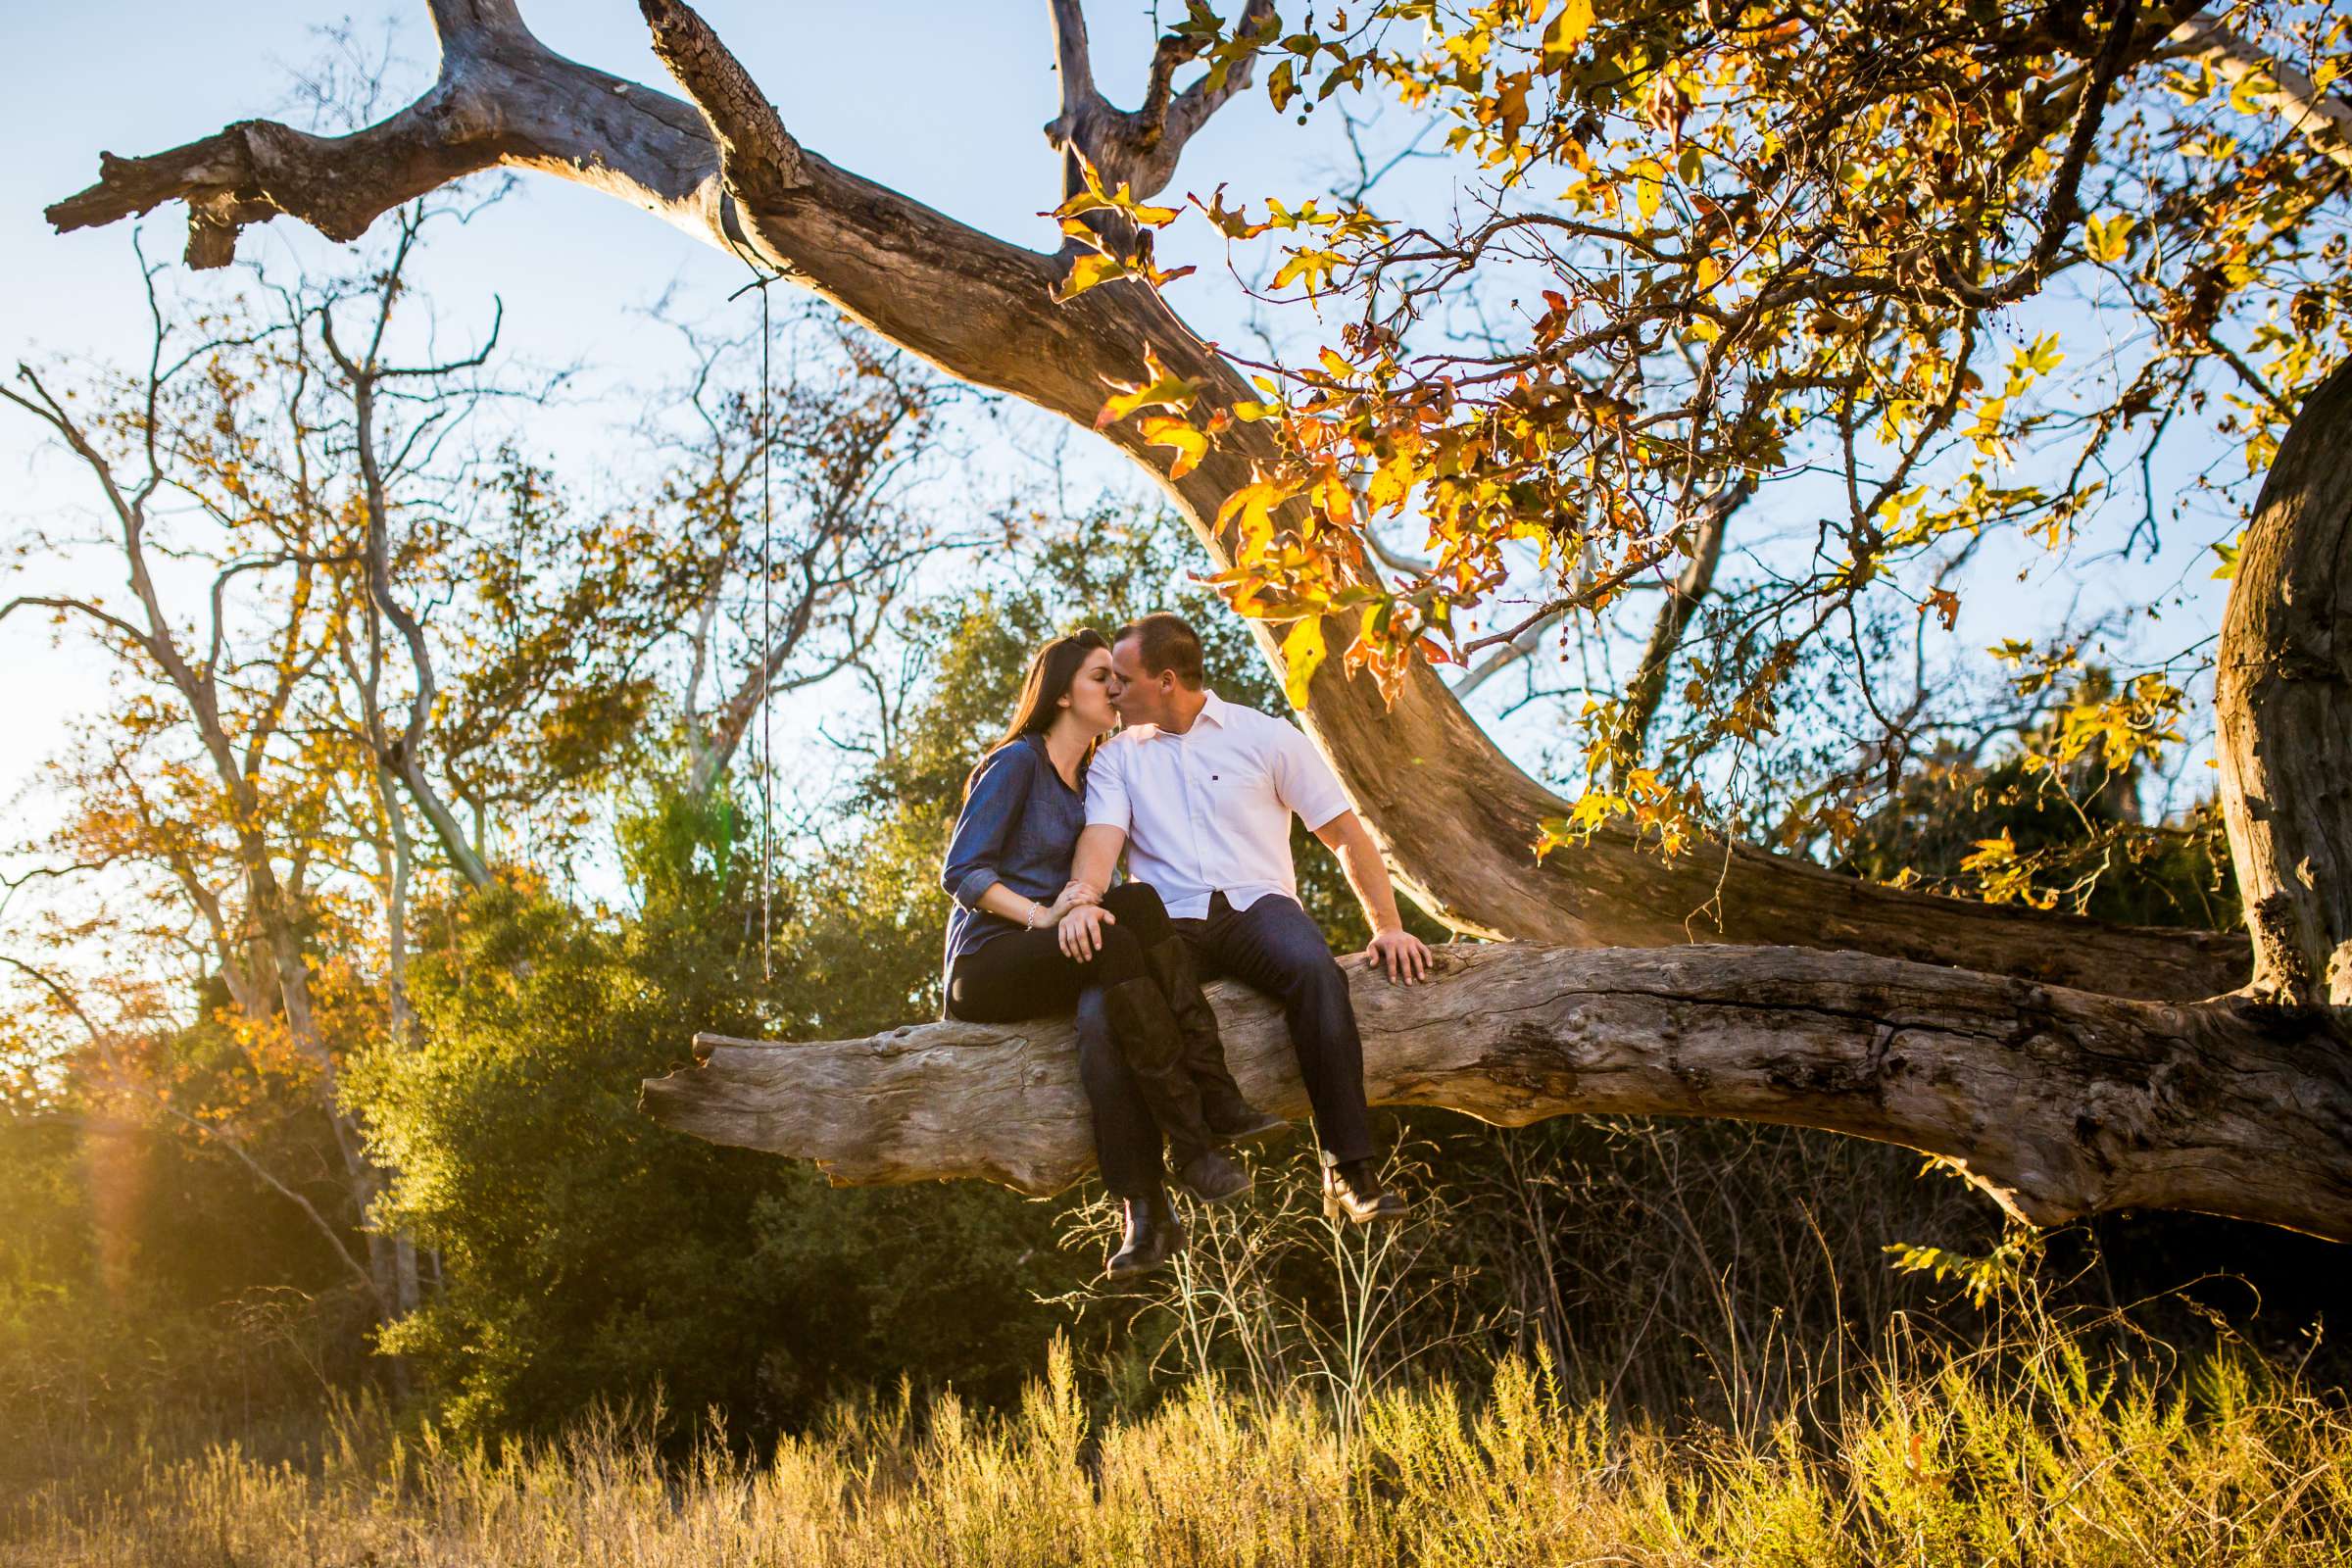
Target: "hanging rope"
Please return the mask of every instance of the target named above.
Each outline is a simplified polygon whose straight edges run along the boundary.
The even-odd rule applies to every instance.
[[[781,273],[768,273],[729,236],[730,245],[752,270],[756,278],[729,298],[757,289],[760,317],[760,381],[758,430],[760,472],[760,521],[759,565],[760,586],[757,759],[760,810],[760,951],[763,981],[773,983],[772,906],[773,897],[772,855],[772,716],[769,688],[773,639],[772,510],[770,480],[770,455],[772,447],[771,340],[768,287]]]
[[[770,494],[770,455],[772,448],[770,378],[771,342],[768,290],[764,281],[758,290],[760,304],[761,374],[760,439],[761,530],[760,539],[761,601],[760,795],[761,817],[760,851],[762,980],[772,983],[772,705],[768,689],[773,644],[772,515]]]

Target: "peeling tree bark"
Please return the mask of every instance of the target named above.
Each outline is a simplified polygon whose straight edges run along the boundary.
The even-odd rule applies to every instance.
[[[1447,1106],[1504,1126],[1574,1112],[1723,1117],[1823,1128],[1941,1154],[2021,1218],[2044,1225],[2122,1208],[2193,1209],[2352,1241],[2352,1061],[2336,1014],[2225,1003],[2170,1006],[1853,954],[1718,947],[1626,951],[1499,944],[1445,947],[1433,981],[1406,988],[1349,960],[1373,1103]],[[838,1185],[978,1177],[1043,1196],[1064,1188],[1093,1167],[1086,1109],[1066,1019],[1009,1027],[934,1022],[857,1041],[789,1045],[698,1037],[698,1065],[645,1083],[642,1103],[657,1120],[702,1139],[819,1161]],[[1307,1104],[1278,1009],[1237,983],[1211,987],[1234,1071],[1253,1102],[1301,1118]]]

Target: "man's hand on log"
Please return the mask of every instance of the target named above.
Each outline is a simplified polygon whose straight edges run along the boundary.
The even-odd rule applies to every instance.
[[[1374,934],[1366,952],[1374,962],[1385,967],[1393,983],[1414,984],[1428,975],[1432,961],[1428,947],[1419,939],[1399,927]]]

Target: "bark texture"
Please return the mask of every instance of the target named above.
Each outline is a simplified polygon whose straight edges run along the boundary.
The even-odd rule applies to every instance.
[[[1575,1112],[1711,1116],[1820,1127],[1941,1154],[2022,1218],[2043,1225],[2121,1208],[2197,1209],[2352,1241],[2352,1062],[2337,1014],[2222,1003],[2180,1006],[2137,1002],[1861,955],[1711,946],[1630,951],[1501,944],[1445,948],[1435,979],[1407,988],[1349,961],[1373,1102],[1446,1106],[1505,1126]],[[658,1121],[704,1139],[819,1161],[842,1186],[977,1176],[1042,1196],[1068,1186],[1094,1165],[1067,1020],[1004,1027],[941,1021],[861,1040],[791,1045],[698,1037],[698,1064],[644,1083],[643,1105]],[[1279,1011],[1244,987],[1211,987],[1235,1074],[1255,1103],[1300,1118],[1307,1107]]]
[[[1211,402],[1255,399],[1246,380],[1148,291],[1126,283],[1099,286],[1060,306],[1051,297],[1067,258],[1026,250],[978,231],[806,150],[702,18],[677,0],[641,0],[658,54],[694,102],[684,103],[554,54],[527,31],[510,0],[434,0],[444,56],[440,79],[412,106],[352,136],[324,138],[255,121],[148,158],[102,157],[99,183],[48,210],[61,231],[115,221],[176,199],[190,210],[189,262],[224,266],[240,227],[287,214],[344,240],[400,202],[472,172],[500,167],[533,170],[593,186],[812,289],[878,333],[968,382],[1008,393],[1091,427],[1112,381],[1134,380],[1150,346],[1172,370],[1204,381]],[[2241,984],[2248,968],[2243,941],[2207,934],[2132,929],[1879,887],[1743,846],[1716,845],[1667,864],[1616,828],[1536,862],[1538,825],[1568,808],[1498,751],[1431,669],[1416,669],[1394,705],[1330,662],[1314,680],[1304,721],[1375,835],[1404,890],[1453,930],[1582,946],[1647,946],[1712,940],[1857,950],[2159,1000],[2206,997]],[[1141,112],[1111,111],[1096,90],[1075,4],[1062,4],[1065,107],[1049,133],[1149,189],[1220,96],[1168,95],[1174,53],[1157,55]],[[1108,434],[1166,487],[1218,569],[1231,564],[1213,521],[1226,497],[1248,481],[1263,431],[1245,424],[1181,481],[1129,423]],[[1279,670],[1279,649],[1261,630],[1260,647]]]
[[[2345,363],[2311,395],[2281,443],[2242,544],[2221,637],[2216,685],[2217,750],[2228,831],[2254,945],[2254,994],[2295,1005],[2352,1006],[2352,362]]]

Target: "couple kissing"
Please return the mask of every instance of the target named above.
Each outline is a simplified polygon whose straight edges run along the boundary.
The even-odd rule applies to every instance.
[[[1250,1176],[1222,1151],[1234,1142],[1283,1131],[1285,1122],[1250,1104],[1231,1076],[1202,980],[1231,975],[1282,1004],[1321,1150],[1325,1213],[1362,1224],[1401,1216],[1406,1203],[1380,1182],[1366,1109],[1360,1042],[1345,973],[1298,899],[1289,838],[1294,813],[1337,856],[1374,932],[1370,952],[1396,981],[1413,984],[1428,973],[1428,949],[1401,927],[1392,882],[1369,835],[1312,743],[1291,721],[1225,701],[1203,683],[1200,640],[1182,616],[1155,612],[1106,638],[1090,628],[1049,641],[1033,657],[1007,731],[972,770],[946,854],[942,880],[953,901],[945,952],[944,1005],[950,1018],[998,1023],[1071,1012],[1102,1178],[1123,1206],[1124,1232],[1106,1269],[1114,1280],[1159,1268],[1182,1249],[1184,1232],[1167,1194],[1170,1178],[1202,1202],[1228,1200],[1250,1189]]]

